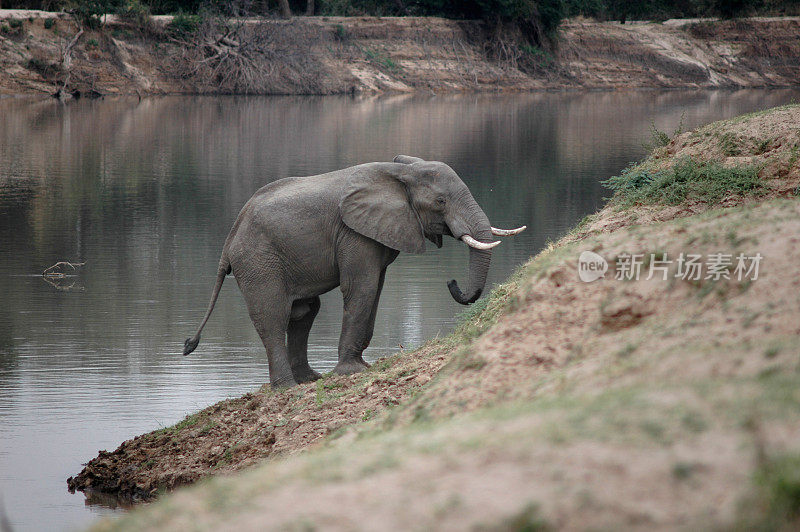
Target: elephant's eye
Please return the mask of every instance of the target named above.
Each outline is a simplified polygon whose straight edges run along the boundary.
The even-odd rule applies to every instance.
[[[436,204],[441,207],[445,205],[446,201],[444,197],[437,197],[436,200]]]

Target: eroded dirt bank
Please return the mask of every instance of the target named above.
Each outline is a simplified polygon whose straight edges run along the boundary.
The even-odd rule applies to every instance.
[[[98,530],[173,530],[193,527],[224,530],[303,529],[504,529],[772,529],[791,529],[800,523],[800,231],[800,106],[794,105],[715,123],[673,138],[613,181],[618,191],[609,205],[535,258],[473,307],[453,335],[381,361],[364,373],[348,377],[327,376],[316,383],[278,392],[266,391],[214,405],[174,426],[139,437],[93,459],[69,485],[79,489],[101,489],[145,498],[206,476],[216,476],[117,520],[101,522]],[[605,278],[587,284],[578,278],[578,257],[587,249],[603,256],[610,266]],[[615,274],[632,254],[642,255],[640,279],[616,280]],[[698,278],[681,276],[680,254],[700,255],[704,266]],[[757,277],[737,272],[737,256],[762,256]],[[716,254],[730,256],[730,263],[711,276],[708,264]],[[224,474],[261,461],[265,463],[233,476]]]
[[[313,94],[422,91],[428,92],[568,89],[770,87],[799,85],[800,81],[800,21],[796,18],[750,19],[731,21],[668,21],[664,23],[600,23],[573,19],[562,24],[558,47],[553,53],[517,47],[504,48],[503,57],[490,57],[486,31],[479,22],[424,18],[368,18],[306,17],[283,21],[249,21],[248,27],[259,26],[245,38],[209,34],[194,40],[166,29],[170,17],[155,17],[147,26],[110,17],[103,28],[81,32],[74,22],[64,14],[0,10],[0,69],[0,94],[50,94],[61,88],[86,94],[242,93],[275,94]],[[195,43],[187,48],[186,39]]]

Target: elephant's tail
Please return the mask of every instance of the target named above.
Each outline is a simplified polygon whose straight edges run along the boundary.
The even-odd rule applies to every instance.
[[[194,351],[199,344],[201,332],[209,318],[213,310],[226,275],[231,272],[231,265],[224,253],[220,260],[219,267],[215,284],[207,311],[202,322],[195,335],[185,341],[184,345],[183,356],[187,355]]]

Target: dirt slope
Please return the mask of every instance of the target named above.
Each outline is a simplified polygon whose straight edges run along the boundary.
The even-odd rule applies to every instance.
[[[220,475],[117,520],[100,523],[98,530],[180,529],[200,528],[228,530],[299,529],[560,529],[793,528],[800,524],[800,240],[800,137],[800,106],[789,106],[710,125],[676,137],[638,166],[658,172],[619,192],[608,206],[520,269],[511,279],[473,307],[456,333],[410,353],[401,353],[354,377],[332,377],[286,391],[261,393],[216,405],[171,428],[145,435],[95,459],[72,483],[78,488],[118,485],[138,495],[217,472],[233,471],[268,455],[273,458],[236,476]],[[629,203],[630,196],[644,186],[660,192],[683,182],[668,179],[689,153],[719,163],[710,179],[728,190],[711,203],[715,188],[694,186],[680,205]],[[732,263],[712,275],[707,261],[698,279],[679,275],[679,254],[698,254],[706,261],[716,254],[730,255]],[[589,249],[605,258],[610,266],[605,278],[587,284],[577,277],[578,256]],[[645,256],[640,279],[616,280],[614,274],[630,253]],[[762,256],[757,274],[737,271],[735,256]],[[754,168],[756,181],[746,188],[736,188],[741,168]],[[690,185],[701,185],[708,176],[697,172]],[[312,445],[308,452],[277,458]]]
[[[103,29],[84,31],[70,47],[79,29],[67,15],[32,11],[0,10],[0,69],[0,94],[52,93],[67,82],[69,92],[112,94],[216,93],[315,94],[378,92],[575,89],[663,87],[763,87],[794,86],[800,83],[800,22],[797,18],[649,23],[616,24],[573,20],[562,24],[558,48],[552,53],[511,46],[501,58],[489,57],[486,32],[480,23],[433,18],[305,17],[284,21],[248,21],[262,28],[257,47],[259,80],[244,80],[245,74],[204,69],[215,52],[188,50],[177,43],[174,35],[164,31],[170,17],[156,17],[147,28],[109,16]],[[238,55],[245,44],[237,43],[225,53]],[[219,50],[219,42],[210,42],[205,50]]]

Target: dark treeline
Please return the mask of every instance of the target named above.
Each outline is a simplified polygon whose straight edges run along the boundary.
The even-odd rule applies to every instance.
[[[464,19],[486,19],[494,17],[515,17],[538,16],[547,25],[562,18],[581,15],[602,20],[664,20],[668,18],[703,17],[734,17],[756,15],[792,15],[800,13],[800,0],[526,0],[249,0],[245,6],[250,13],[265,15],[281,15],[288,8],[293,15],[364,16],[439,16]],[[107,8],[109,12],[125,7],[131,0],[0,0],[0,7],[7,9],[36,9],[53,11],[68,9],[80,4],[94,4]],[[233,3],[228,0],[133,0],[147,7],[154,14],[196,13],[210,4],[223,9]]]
[[[719,17],[728,18],[759,15],[800,15],[800,0],[500,0],[0,0],[0,7],[68,11],[84,15],[95,16],[106,13],[195,14],[211,12],[234,16],[247,15],[275,16],[316,15],[341,16],[437,16],[456,19],[485,20],[494,35],[505,34],[510,30],[538,47],[547,44],[554,30],[564,18],[579,16],[591,17],[600,20],[617,20],[623,23],[630,20],[665,20],[671,18],[704,17]]]

